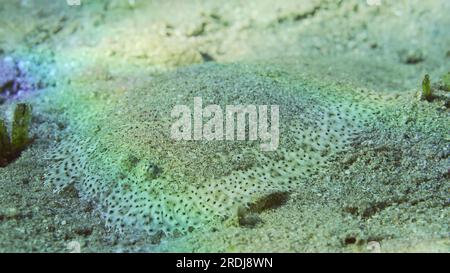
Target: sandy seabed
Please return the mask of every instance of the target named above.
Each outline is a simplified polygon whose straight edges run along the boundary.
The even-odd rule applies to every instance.
[[[18,159],[0,170],[0,252],[71,252],[79,245],[82,252],[443,252],[450,252],[449,165],[450,138],[449,94],[443,79],[450,70],[450,3],[445,0],[415,1],[381,1],[379,5],[370,5],[365,1],[292,0],[278,1],[261,0],[239,1],[83,1],[81,6],[70,6],[64,1],[9,1],[0,6],[0,58],[15,61],[25,82],[34,88],[15,96],[0,97],[0,117],[10,121],[13,107],[20,100],[33,105],[32,133],[34,140]],[[206,230],[196,229],[181,234],[118,232],[114,224],[107,225],[101,198],[85,188],[82,182],[62,181],[63,189],[55,193],[57,186],[47,179],[55,160],[49,155],[66,143],[81,147],[79,139],[99,138],[100,145],[117,148],[117,152],[108,152],[107,158],[98,158],[74,156],[76,163],[89,175],[98,171],[101,180],[116,166],[108,158],[119,158],[121,150],[139,151],[138,135],[145,140],[144,129],[124,138],[113,129],[140,119],[141,107],[164,107],[164,94],[174,100],[191,102],[197,91],[212,100],[252,102],[252,95],[279,100],[294,115],[301,112],[307,125],[321,116],[321,111],[336,101],[349,107],[354,122],[364,124],[345,144],[345,149],[327,153],[327,165],[305,175],[273,205],[254,206],[243,214],[238,209],[229,212],[226,220]],[[207,146],[192,152],[208,166],[192,163],[188,147],[183,150],[162,142],[153,152],[165,154],[169,148],[175,154],[170,166],[161,163],[163,173],[185,175],[187,181],[216,175],[227,176],[227,170],[239,171],[247,167],[245,160],[229,161],[223,166],[203,154],[215,149]],[[420,100],[421,83],[425,73],[431,76],[435,99],[431,102]],[[0,84],[10,73],[6,65],[0,65]],[[238,154],[241,147],[227,147],[231,156]],[[135,175],[136,170],[129,166],[123,173]],[[267,201],[265,194],[256,204]],[[302,104],[293,103],[298,97]]]

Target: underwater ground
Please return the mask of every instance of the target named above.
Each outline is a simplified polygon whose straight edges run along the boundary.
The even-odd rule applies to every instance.
[[[208,1],[192,0],[122,0],[78,1],[17,0],[0,3],[0,252],[407,252],[450,252],[449,166],[450,142],[450,2],[446,0],[378,0],[245,0]],[[177,141],[170,138],[174,105],[194,106],[194,97],[201,97],[204,105],[279,105],[279,144],[274,151],[262,151],[259,141]],[[31,109],[30,136],[24,144],[10,149],[19,133],[26,136],[26,120],[27,109]],[[426,85],[425,75],[429,75],[430,85]]]

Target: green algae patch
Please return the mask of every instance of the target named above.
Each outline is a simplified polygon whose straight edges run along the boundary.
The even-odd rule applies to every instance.
[[[431,86],[431,82],[430,77],[428,74],[426,74],[422,82],[422,89],[421,98],[428,101],[431,101],[433,97]]]
[[[445,91],[450,91],[450,72],[446,73],[443,77],[442,75],[441,84],[441,88]]]
[[[21,103],[16,105],[12,125],[12,131],[10,137],[8,131],[5,121],[0,119],[0,166],[5,166],[12,161],[18,157],[21,153],[31,142],[29,135],[30,125],[31,123],[32,107],[28,104]]]
[[[1,119],[0,120],[0,167],[5,166],[7,163],[10,156],[11,150],[11,142],[5,122]]]
[[[12,129],[11,137],[11,141],[12,149],[14,153],[18,153],[23,150],[24,150],[31,141],[29,134],[30,127],[32,115],[32,109],[31,105],[21,103],[16,106],[14,113]]]

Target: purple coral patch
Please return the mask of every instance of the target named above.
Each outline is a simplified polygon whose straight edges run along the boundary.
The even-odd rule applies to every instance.
[[[40,82],[35,80],[26,70],[26,64],[22,62],[16,62],[13,58],[9,57],[0,58],[0,102],[10,98],[14,98],[19,97],[26,93],[40,88]]]

